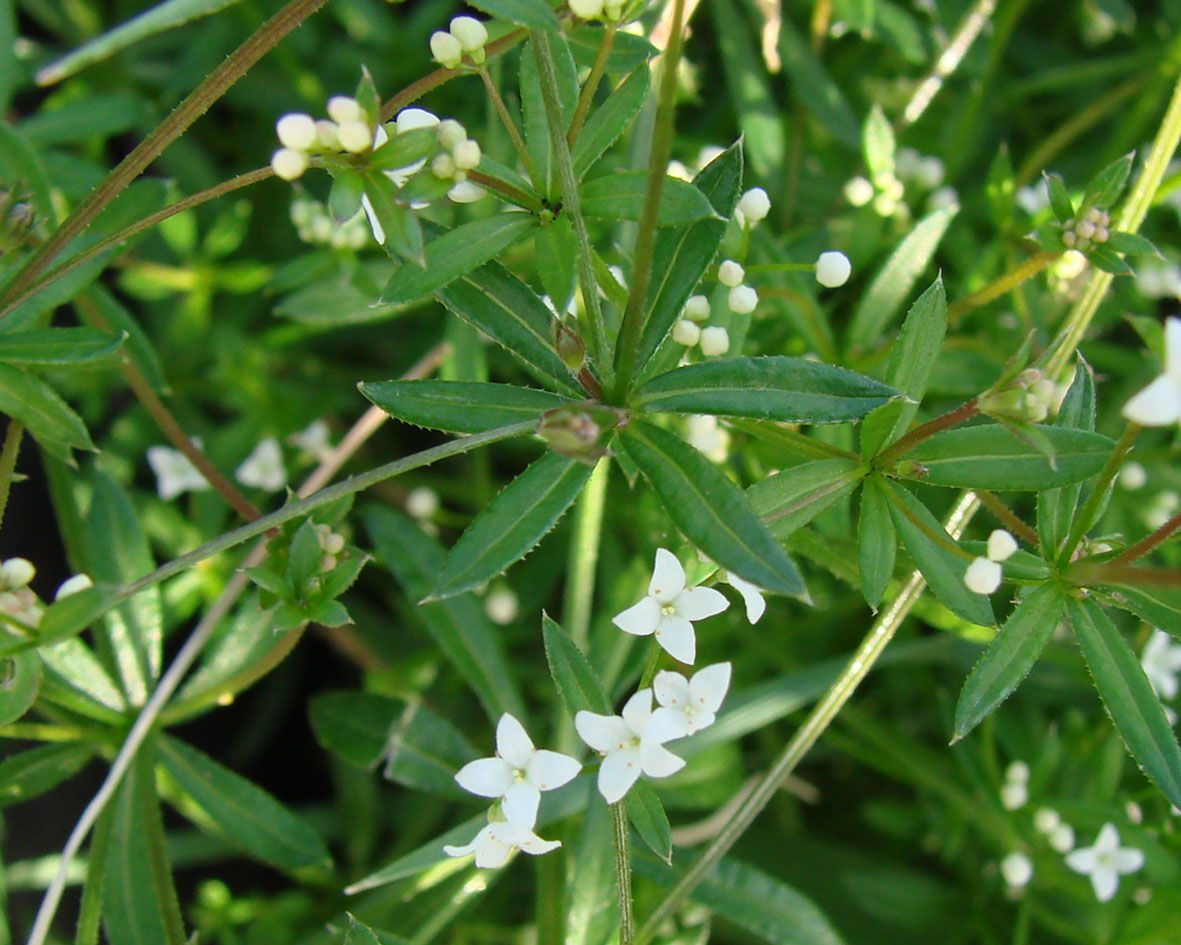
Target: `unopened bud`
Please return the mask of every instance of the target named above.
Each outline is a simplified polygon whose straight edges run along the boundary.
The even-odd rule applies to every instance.
[[[437,128],[438,142],[445,150],[450,151],[461,142],[467,139],[467,132],[461,123],[453,119],[445,119],[438,124]]]
[[[451,19],[449,28],[451,35],[455,37],[464,52],[471,53],[483,48],[488,39],[487,29],[481,21],[473,17],[467,16],[459,16]]]
[[[576,373],[582,369],[586,360],[586,351],[585,344],[578,333],[569,326],[565,321],[554,320],[554,335],[555,347],[564,364],[572,373]]]
[[[743,267],[734,260],[728,259],[719,264],[718,275],[718,280],[728,287],[733,288],[739,286],[743,281],[745,273]]]
[[[276,132],[282,146],[298,151],[305,151],[311,148],[316,142],[316,124],[309,114],[297,113],[290,113],[282,116],[276,123]]]
[[[463,49],[459,40],[449,32],[437,31],[430,36],[429,45],[433,58],[446,68],[457,68],[461,62],[463,57]]]
[[[284,180],[291,181],[300,177],[308,167],[308,159],[303,152],[288,148],[280,148],[274,152],[271,161],[271,166],[276,176]]]
[[[680,319],[675,324],[672,330],[672,337],[675,342],[689,348],[699,343],[701,336],[701,329],[696,323],[687,319]]]
[[[349,96],[333,96],[328,100],[326,109],[329,116],[335,123],[341,123],[352,121],[364,120],[365,116],[363,111],[356,99]]]
[[[729,349],[729,336],[727,330],[720,326],[711,326],[702,330],[699,343],[703,354],[707,356],[718,356],[727,353]]]
[[[701,322],[706,321],[709,317],[711,310],[709,299],[704,295],[694,295],[687,300],[682,311],[682,316],[695,322]]]
[[[456,167],[462,170],[471,170],[479,166],[481,155],[479,143],[472,139],[467,139],[456,144],[452,150],[452,154]]]
[[[356,154],[363,153],[372,147],[374,136],[373,131],[365,121],[359,120],[352,120],[338,124],[337,134],[344,150]]]

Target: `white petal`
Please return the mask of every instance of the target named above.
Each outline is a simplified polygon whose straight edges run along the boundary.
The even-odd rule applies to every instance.
[[[680,662],[691,665],[695,658],[695,635],[692,624],[686,619],[678,615],[663,617],[654,634],[658,643],[672,656]]]
[[[1181,418],[1181,382],[1167,374],[1162,374],[1128,401],[1125,405],[1122,412],[1125,418],[1143,426],[1167,426]]]
[[[515,769],[525,770],[531,762],[535,750],[532,742],[521,723],[509,713],[504,713],[498,722],[496,736],[498,754]]]
[[[685,761],[661,745],[646,739],[641,741],[640,752],[641,765],[644,773],[654,778],[661,778],[669,776],[684,767]]]
[[[457,183],[448,190],[447,196],[452,202],[462,204],[471,203],[483,198],[486,192],[483,188],[471,181],[464,180]]]
[[[469,855],[475,852],[476,846],[475,841],[462,846],[448,845],[444,845],[443,850],[447,856],[456,857],[461,857]]]
[[[609,755],[603,760],[598,773],[598,789],[608,804],[614,804],[624,796],[638,778],[641,772],[638,748],[629,748]]]
[[[386,240],[386,235],[367,194],[363,194],[361,202],[375,240],[379,244],[384,245]]]
[[[658,744],[685,737],[691,733],[688,718],[681,709],[660,707],[654,711],[644,731],[643,737],[645,742],[649,741]]]
[[[416,107],[411,107],[400,110],[395,119],[396,134],[401,134],[414,130],[435,127],[441,122],[438,116],[424,109]]]
[[[581,709],[575,716],[575,728],[580,737],[592,749],[602,752],[613,752],[619,750],[631,740],[633,734],[624,720],[618,716],[608,716],[590,712]]]
[[[649,587],[649,596],[663,603],[671,602],[685,589],[685,572],[677,557],[667,550],[659,547],[656,552],[653,574]]]
[[[507,821],[516,826],[532,828],[536,822],[540,796],[538,789],[527,781],[522,781],[513,784],[505,791],[501,809]]]
[[[688,717],[688,721],[689,729],[688,734],[692,735],[701,730],[710,726],[716,721],[716,715],[712,712],[698,710],[692,717]]]
[[[1087,874],[1093,873],[1097,869],[1098,861],[1095,850],[1091,848],[1081,848],[1073,851],[1065,857],[1066,866],[1078,873]]]
[[[283,463],[280,443],[273,437],[265,437],[240,465],[235,472],[236,478],[244,484],[270,491],[277,491],[283,488],[286,483],[286,473]]]
[[[492,829],[492,824],[481,832],[484,836],[482,840],[478,836],[475,854],[475,865],[480,868],[487,868],[494,869],[503,866],[507,861],[512,850],[511,846],[505,843],[495,836]]]
[[[660,605],[653,597],[645,597],[636,604],[615,616],[612,621],[616,626],[625,632],[640,636],[652,634],[657,627],[661,618]]]
[[[561,847],[561,841],[545,840],[539,837],[531,830],[516,829],[512,836],[512,844],[530,855],[541,855]]]
[[[661,671],[656,673],[653,682],[653,691],[657,702],[662,706],[673,708],[682,709],[687,705],[690,698],[690,686],[688,680],[681,674],[670,671]]]
[[[527,780],[540,791],[552,790],[562,786],[572,780],[581,770],[582,766],[580,762],[569,756],[556,752],[542,749],[536,752],[527,770]]]
[[[712,713],[716,713],[722,704],[730,684],[732,667],[730,662],[723,662],[705,667],[694,675],[689,684],[690,693],[698,707]]]
[[[1166,319],[1164,330],[1165,354],[1165,373],[1172,378],[1177,384],[1181,386],[1181,318],[1171,317]]]
[[[673,602],[678,615],[692,621],[702,620],[722,612],[728,608],[729,602],[726,597],[714,588],[704,587],[697,587],[684,590],[678,594]]]
[[[1118,832],[1114,825],[1110,823],[1105,823],[1101,829],[1093,846],[1093,848],[1097,855],[1112,854],[1119,849],[1119,839]]]
[[[760,589],[754,584],[743,579],[731,571],[726,580],[738,591],[742,598],[745,606],[748,622],[752,625],[756,624],[765,612],[766,604]]]
[[[482,797],[501,797],[514,781],[512,767],[500,758],[483,758],[467,764],[455,775],[455,779],[464,790]]]
[[[622,719],[628,727],[631,733],[637,736],[641,735],[647,726],[652,710],[652,689],[644,688],[633,694],[625,704],[621,712]]]
[[[1112,855],[1112,864],[1117,872],[1125,874],[1139,870],[1145,864],[1145,854],[1137,848],[1121,848]]]
[[[1118,875],[1114,870],[1107,868],[1101,868],[1094,871],[1091,875],[1092,884],[1097,898],[1099,902],[1106,902],[1113,898],[1118,887]]]

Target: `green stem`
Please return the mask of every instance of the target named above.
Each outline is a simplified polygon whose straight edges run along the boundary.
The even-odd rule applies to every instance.
[[[869,671],[920,596],[925,586],[921,573],[915,571],[900,594],[888,608],[883,609],[841,675],[826,692],[761,781],[739,806],[708,847],[668,892],[640,929],[636,937],[637,945],[644,945],[653,938],[662,924],[729,850],[774,796],[783,782],[826,729]],[[947,528],[957,538],[979,505],[970,491],[962,496],[948,517]]]
[[[482,66],[475,71],[480,76],[491,102],[508,134],[521,161],[535,189],[540,193],[544,193],[546,182],[540,175],[530,156],[529,152],[519,130],[486,67]]]
[[[594,367],[598,370],[604,387],[611,387],[610,348],[602,312],[589,237],[581,210],[577,180],[574,173],[570,148],[562,129],[564,125],[559,97],[556,66],[553,58],[548,32],[537,30],[530,34],[538,62],[541,88],[549,129],[552,156],[562,198],[562,212],[568,215],[578,244],[578,270],[581,293],[587,317],[590,323],[589,356]]]
[[[251,67],[290,32],[324,4],[327,0],[291,0],[232,53],[191,93],[129,154],[107,176],[71,213],[50,238],[31,256],[0,298],[0,304],[4,305],[25,291],[58,254],[93,221],[98,214],[201,116]]]
[[[1128,548],[1111,561],[1113,563],[1125,563],[1133,561],[1151,551],[1164,542],[1181,527],[1181,511],[1170,519],[1154,532],[1137,543]]]
[[[1064,566],[1070,559],[1082,538],[1094,523],[1107,492],[1109,486],[1123,465],[1126,456],[1142,428],[1138,424],[1129,423],[1094,485],[1083,506],[1074,519],[1071,529],[1058,557],[1059,564]],[[1047,554],[1052,554],[1054,549],[1046,549]]]
[[[996,496],[989,491],[977,489],[976,493],[982,504],[989,511],[1011,532],[1018,535],[1035,548],[1039,545],[1040,539],[1036,531],[1024,522]]]
[[[476,170],[470,170],[466,172],[468,180],[490,190],[500,193],[510,201],[536,214],[541,212],[542,206],[535,196],[524,191],[498,178],[493,177]]]
[[[659,210],[672,144],[677,79],[676,74],[683,43],[684,0],[674,0],[673,13],[667,48],[662,56],[658,102],[649,160],[646,194],[633,253],[633,268],[626,307],[615,352],[616,369],[615,402],[624,403],[630,389],[644,318],[655,248]]]
[[[566,134],[568,148],[573,148],[594,98],[596,92],[605,70],[619,24],[610,21],[606,27],[605,32],[590,73],[581,91],[574,115]]]
[[[20,446],[24,431],[24,426],[20,421],[10,417],[2,449],[0,453],[0,523],[2,523],[10,492],[11,483],[14,476]]]
[[[624,802],[620,801],[611,806],[615,855],[619,917],[620,945],[633,945],[636,935],[634,922],[631,880],[630,847],[629,824]]]
[[[978,398],[973,398],[958,407],[915,428],[895,442],[884,451],[874,458],[874,466],[879,469],[887,469],[892,463],[901,458],[918,444],[939,432],[964,422],[979,413]]]
[[[990,19],[995,9],[996,0],[977,0],[965,15],[955,33],[928,73],[915,89],[901,116],[900,127],[910,126],[920,118],[934,97],[943,86],[945,81],[959,66],[968,50]]]
[[[597,464],[578,501],[567,567],[569,576],[566,586],[563,608],[563,625],[575,644],[585,652],[589,641],[589,632],[606,492],[609,476],[610,462],[604,457]]]
[[[1006,272],[978,291],[953,303],[948,307],[947,316],[949,322],[954,324],[957,320],[970,311],[986,304],[1011,291],[1047,267],[1050,263],[1059,258],[1062,254],[1042,251],[1038,253]]]

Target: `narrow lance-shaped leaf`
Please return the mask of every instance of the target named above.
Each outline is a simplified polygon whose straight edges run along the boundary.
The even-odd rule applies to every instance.
[[[892,125],[879,104],[875,103],[865,121],[862,133],[862,143],[864,159],[871,178],[876,181],[892,177],[895,169],[895,137]]]
[[[423,232],[416,213],[400,200],[397,187],[383,172],[371,171],[364,177],[364,187],[370,210],[378,225],[374,237],[385,237],[382,241],[387,251],[395,261],[406,260],[409,264],[420,265],[425,263]]]
[[[908,429],[916,414],[925,393],[942,347],[947,325],[947,301],[941,277],[937,278],[911,306],[892,350],[885,380],[911,401],[903,403],[891,434],[886,438],[887,442],[893,441]]]
[[[1111,603],[1138,616],[1147,622],[1170,633],[1181,641],[1181,588],[1162,586],[1137,586],[1129,584],[1105,584],[1104,588]]]
[[[858,530],[858,546],[859,574],[862,593],[868,605],[876,610],[893,575],[897,548],[897,534],[890,514],[888,497],[879,477],[869,477],[864,480],[861,496]]]
[[[629,819],[647,846],[666,863],[671,863],[672,857],[671,829],[667,815],[653,787],[646,781],[641,779],[629,790],[624,800]]]
[[[582,710],[608,715],[612,714],[610,703],[598,676],[583,653],[563,628],[544,612],[542,618],[543,640],[551,676],[559,693],[571,716]]]
[[[955,714],[954,737],[957,741],[967,734],[1008,697],[1028,674],[1060,622],[1065,606],[1065,600],[1060,590],[1052,584],[1044,584],[1034,590],[1014,609],[969,674],[959,698]]]
[[[1181,750],[1160,702],[1136,657],[1119,631],[1093,599],[1067,599],[1067,615],[1100,696],[1130,753],[1137,763],[1157,785],[1173,805],[1181,806]]]
[[[720,565],[762,588],[795,596],[804,596],[806,592],[801,575],[751,507],[741,490],[698,451],[672,434],[645,421],[636,420],[622,430],[620,441],[627,454],[639,468],[660,497],[670,517],[692,542]]]
[[[710,360],[670,371],[646,382],[632,395],[632,406],[651,411],[702,413],[811,424],[846,422],[859,419],[898,393],[879,382],[847,370],[799,358],[774,356]]]
[[[1080,497],[1081,483],[1038,491],[1036,524],[1040,542],[1047,556],[1056,555],[1061,544],[1067,536]],[[1080,357],[1076,367],[1074,379],[1059,410],[1055,425],[1060,428],[1093,432],[1095,425],[1095,392],[1094,377],[1089,365]]]
[[[745,492],[752,508],[777,539],[784,541],[796,530],[806,524],[827,508],[852,492],[865,473],[865,468],[855,460],[835,458],[817,460],[790,467],[749,487]]]
[[[396,419],[422,427],[456,433],[477,433],[524,420],[539,419],[545,411],[570,403],[570,399],[546,391],[505,384],[453,381],[412,381],[364,382],[358,386],[363,395]]]
[[[71,449],[94,450],[95,448],[81,419],[52,388],[43,381],[17,368],[0,363],[0,411],[21,422],[38,442],[55,456],[67,462],[72,462]]]
[[[93,757],[94,750],[87,744],[66,742],[58,744],[47,744],[11,754],[0,763],[0,808],[25,801],[44,793],[75,774]]]
[[[526,555],[553,527],[577,497],[590,475],[593,467],[550,451],[534,463],[495,497],[476,518],[464,533],[449,554],[430,600],[441,600],[483,584]]]
[[[635,70],[589,117],[580,132],[573,148],[572,161],[576,177],[580,179],[625,130],[635,117],[646,98],[650,82],[650,72],[648,68],[642,67]]]
[[[113,362],[126,334],[86,328],[54,327],[0,335],[0,362],[10,364],[18,363],[51,366],[94,366]]]
[[[584,812],[581,818],[581,827],[576,840],[567,841],[568,873],[564,906],[564,945],[608,945],[617,934],[618,920],[618,904],[615,892],[616,875],[612,834],[612,812],[608,806],[598,801],[592,785],[587,784],[588,791],[581,795]]]
[[[557,177],[551,154],[552,142],[547,110],[541,88],[540,70],[534,42],[532,37],[522,51],[520,59],[519,80],[526,148],[539,177],[534,183],[537,190],[553,199],[558,196]],[[563,131],[568,128],[579,98],[579,86],[576,67],[568,47],[561,35],[550,35],[549,42],[557,83],[557,97],[561,110]]]
[[[638,222],[642,214],[647,190],[647,171],[614,173],[585,182],[580,189],[582,213],[587,217]],[[716,216],[709,199],[692,184],[675,178],[669,178],[664,182],[657,224],[664,226],[689,223]]]
[[[36,699],[42,683],[42,663],[37,653],[29,650],[15,654],[0,668],[4,675],[0,688],[0,725],[6,725],[20,718],[32,705]]]

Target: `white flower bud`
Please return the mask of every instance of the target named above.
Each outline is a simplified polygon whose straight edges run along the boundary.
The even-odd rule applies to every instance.
[[[1094,224],[1098,225],[1104,216],[1103,212],[1097,207],[1092,206],[1087,209],[1084,214],[1084,219]]]
[[[614,22],[621,20],[623,15],[623,4],[622,0],[605,0],[604,5],[604,14],[607,20]]]
[[[1073,828],[1069,824],[1061,823],[1048,835],[1048,840],[1052,849],[1059,853],[1066,853],[1073,849],[1075,842],[1075,836]]]
[[[286,148],[280,148],[272,154],[271,166],[276,175],[283,180],[291,181],[300,177],[308,167],[308,160],[304,152]]]
[[[0,566],[0,582],[6,590],[17,590],[28,585],[36,573],[35,567],[29,560],[19,557],[15,557],[4,561]]]
[[[437,31],[431,34],[429,42],[431,52],[434,59],[446,68],[456,68],[461,63],[463,56],[463,49],[458,39],[449,32]]]
[[[683,317],[696,322],[701,322],[708,319],[711,311],[709,299],[704,295],[693,295],[686,302],[682,312]]]
[[[976,557],[966,569],[964,576],[964,584],[976,594],[989,595],[993,593],[999,588],[1002,577],[1002,569],[1000,564],[983,557]]]
[[[820,254],[815,265],[815,273],[817,281],[823,286],[831,288],[843,285],[848,279],[851,273],[851,264],[848,258],[844,253],[837,251],[827,251]]]
[[[329,116],[335,123],[341,123],[352,121],[364,120],[365,116],[359,103],[353,98],[349,96],[338,95],[332,97],[328,100],[326,109]]]
[[[461,123],[453,119],[445,119],[438,124],[437,131],[439,144],[446,150],[450,151],[457,145],[467,139],[467,131]]]
[[[317,143],[320,148],[327,150],[340,150],[341,146],[335,122],[325,119],[321,119],[316,122],[316,129]]]
[[[756,187],[749,190],[743,195],[738,204],[738,209],[749,222],[753,224],[762,220],[768,215],[771,205],[768,195],[764,189]]]
[[[1031,773],[1028,764],[1020,759],[1011,763],[1006,770],[1005,775],[1005,780],[1009,782],[1028,783]]]
[[[1143,465],[1134,461],[1125,464],[1120,472],[1118,481],[1122,487],[1130,491],[1134,491],[1143,487],[1147,481],[1147,473]]]
[[[1002,805],[1007,811],[1014,811],[1024,806],[1028,800],[1028,790],[1026,784],[1019,782],[1008,782],[1002,786],[1000,794]]]
[[[932,190],[940,186],[944,178],[944,166],[940,158],[929,156],[920,159],[915,169],[915,176],[922,187]]]
[[[874,198],[874,186],[867,178],[860,176],[855,176],[846,183],[844,189],[844,197],[849,204],[855,207],[865,206]]]
[[[91,579],[86,573],[80,573],[71,577],[61,584],[55,594],[55,601],[62,599],[90,588],[94,585]]]
[[[506,625],[515,620],[519,612],[519,605],[517,595],[508,586],[501,586],[489,592],[485,600],[485,610],[489,618],[498,625]]]
[[[1094,242],[1099,243],[1105,243],[1110,237],[1110,231],[1108,227],[1100,225],[1097,225],[1093,237]]]
[[[342,148],[351,153],[363,153],[372,147],[374,136],[373,132],[366,122],[359,120],[351,120],[339,124],[337,132]]]
[[[1035,813],[1034,820],[1034,825],[1036,830],[1043,834],[1050,834],[1060,826],[1061,822],[1061,818],[1057,811],[1050,808],[1041,808]]]
[[[1062,236],[1063,245],[1073,248],[1078,242],[1078,237],[1073,229],[1064,229]]]
[[[602,14],[604,5],[604,0],[569,0],[569,9],[578,17],[585,20],[595,19]]]
[[[452,157],[448,154],[439,154],[432,160],[431,167],[432,173],[437,177],[443,179],[448,179],[453,178],[456,171],[456,166]]]
[[[703,354],[707,356],[718,356],[727,353],[729,349],[729,338],[727,330],[720,326],[711,326],[701,330],[699,343]]]
[[[732,288],[739,286],[743,281],[745,274],[743,267],[734,260],[727,259],[719,265],[718,274],[718,278],[721,283]]]
[[[464,170],[470,170],[478,167],[481,157],[481,150],[478,142],[470,138],[456,144],[452,150],[452,156],[457,168]]]
[[[324,552],[329,555],[339,555],[343,550],[345,546],[345,540],[342,534],[330,531],[321,539],[321,546]]]
[[[701,335],[701,330],[695,322],[685,319],[680,319],[675,324],[672,331],[672,339],[679,344],[689,347],[696,345],[700,341]]]
[[[414,489],[407,495],[405,507],[407,513],[417,519],[428,519],[434,516],[439,507],[439,497],[433,489],[425,486],[421,486]]]
[[[1089,220],[1085,219],[1075,225],[1075,230],[1080,238],[1089,239],[1095,235],[1096,225]]]
[[[478,185],[468,181],[462,181],[455,184],[447,193],[448,199],[455,203],[461,204],[472,203],[482,198],[485,194],[484,189]]]
[[[748,314],[754,311],[758,303],[758,295],[755,289],[746,285],[740,285],[731,289],[727,297],[727,303],[730,310],[737,314]]]
[[[1000,870],[1007,885],[1012,888],[1023,888],[1029,883],[1033,875],[1033,866],[1029,857],[1021,852],[1012,852],[1000,861]]]
[[[315,121],[309,115],[302,113],[289,113],[282,116],[276,123],[276,132],[280,142],[284,147],[298,151],[307,151],[316,143],[317,138]]]
[[[395,128],[397,135],[420,129],[436,127],[441,124],[440,119],[433,113],[419,107],[410,107],[400,111],[395,118]]]
[[[1005,529],[996,529],[990,535],[987,541],[987,557],[994,562],[1003,562],[1018,550],[1018,544],[1013,535]]]
[[[483,48],[488,39],[488,33],[486,28],[480,20],[469,16],[457,16],[450,21],[449,31],[459,43],[463,51],[470,53]]]

